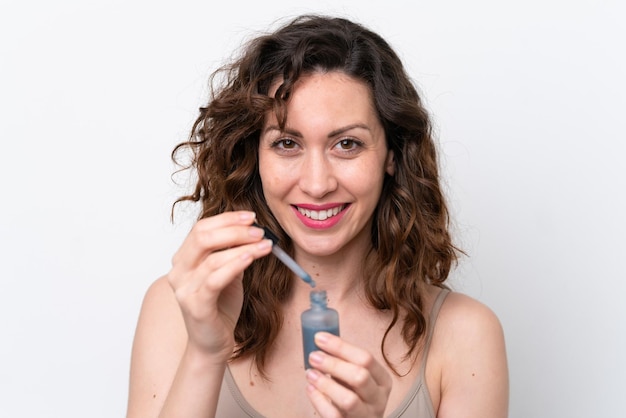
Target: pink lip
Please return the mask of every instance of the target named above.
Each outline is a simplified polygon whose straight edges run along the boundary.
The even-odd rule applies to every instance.
[[[299,220],[307,227],[318,230],[331,228],[337,224],[342,219],[350,205],[345,203],[345,207],[336,215],[326,219],[327,220],[314,220],[303,215],[298,211],[297,207],[305,209],[320,211],[321,210],[325,210],[342,205],[335,203],[321,205],[305,204],[292,205],[292,209]]]

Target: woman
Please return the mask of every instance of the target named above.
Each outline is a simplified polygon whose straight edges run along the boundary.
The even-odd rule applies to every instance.
[[[445,282],[458,253],[448,232],[448,213],[439,182],[436,152],[427,114],[397,55],[380,36],[346,19],[303,15],[272,33],[250,41],[238,60],[218,74],[225,74],[207,106],[202,108],[189,140],[175,148],[174,159],[184,150],[191,150],[191,166],[198,178],[194,193],[179,199],[203,203],[201,216],[173,258],[171,270],[151,286],[145,297],[137,327],[132,356],[128,417],[227,417],[250,416],[285,417],[503,417],[507,416],[508,378],[503,334],[498,319],[486,306],[464,295],[446,290]],[[309,355],[310,369],[303,369],[300,314],[309,307],[310,286],[296,277],[270,253],[272,244],[256,224],[264,225],[277,234],[281,244],[328,295],[328,305],[339,312],[341,337],[319,332],[315,341],[320,350]]]

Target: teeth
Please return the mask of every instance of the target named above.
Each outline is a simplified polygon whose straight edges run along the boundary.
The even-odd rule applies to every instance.
[[[343,206],[335,207],[330,209],[319,211],[305,209],[298,207],[298,211],[303,215],[314,220],[325,220],[329,218],[338,214],[343,208]]]

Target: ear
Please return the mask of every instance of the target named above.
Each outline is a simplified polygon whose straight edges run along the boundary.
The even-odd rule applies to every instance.
[[[391,176],[395,175],[395,159],[394,155],[393,150],[388,150],[385,166],[385,172]]]

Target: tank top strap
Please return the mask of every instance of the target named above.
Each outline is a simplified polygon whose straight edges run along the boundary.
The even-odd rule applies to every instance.
[[[434,333],[435,324],[440,310],[443,303],[446,297],[450,293],[450,289],[443,288],[438,294],[432,306],[428,321],[428,328],[423,352],[423,356],[420,367],[420,377],[423,381],[425,375],[425,371],[428,355],[429,354],[432,337]]]

